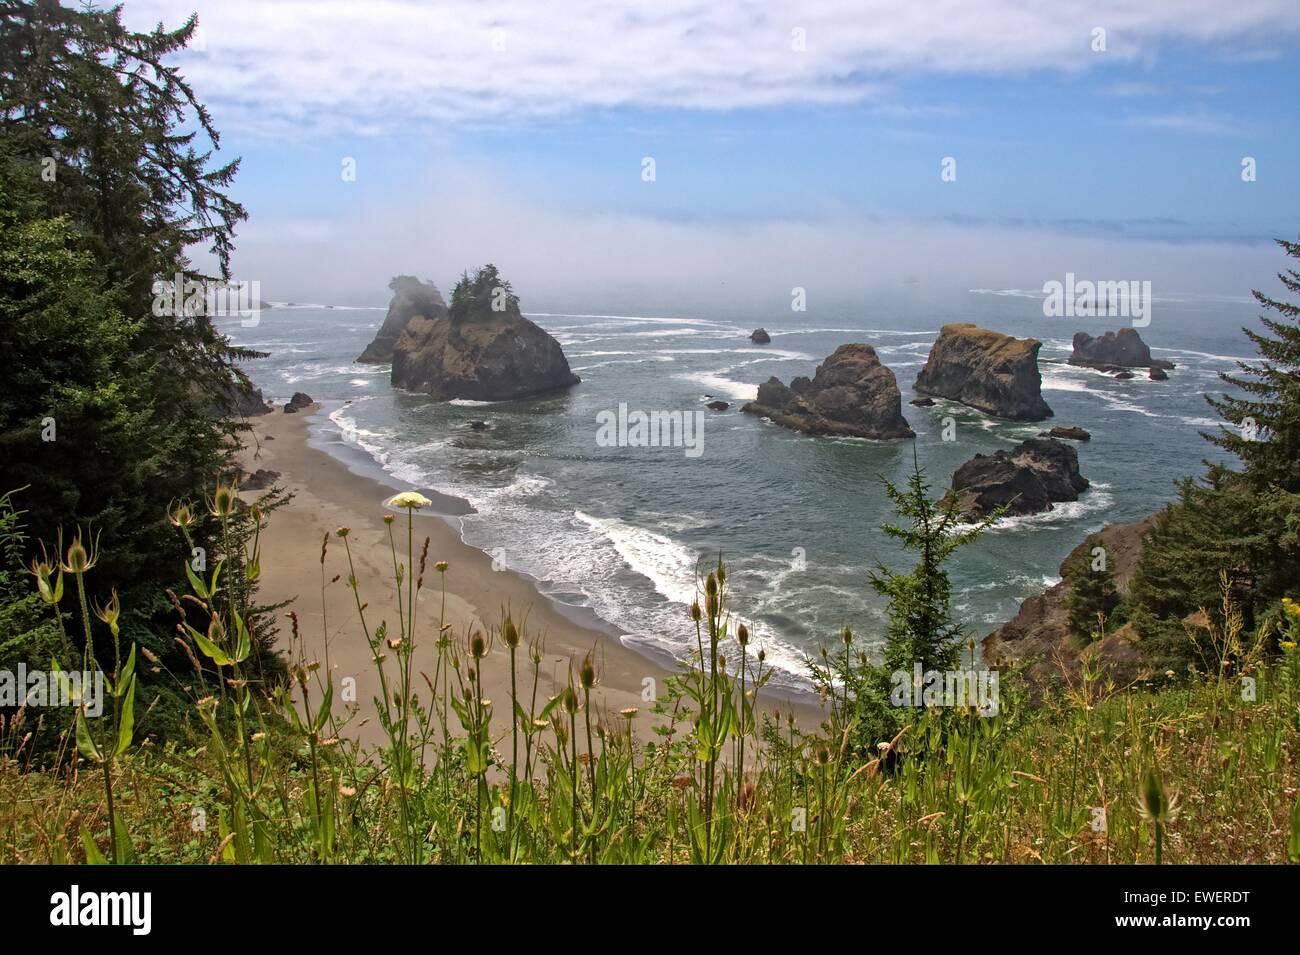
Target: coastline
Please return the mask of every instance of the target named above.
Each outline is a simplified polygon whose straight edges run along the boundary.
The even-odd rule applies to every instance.
[[[406,514],[386,508],[383,501],[403,488],[377,468],[360,459],[349,465],[326,449],[310,424],[322,407],[314,405],[294,415],[278,410],[253,419],[238,460],[248,474],[260,468],[280,472],[276,482],[292,494],[290,502],[270,515],[261,538],[260,600],[269,604],[290,601],[279,613],[281,650],[289,643],[288,611],[296,612],[308,656],[315,654],[324,667],[327,656],[337,686],[343,677],[355,677],[359,716],[345,731],[369,747],[385,738],[373,715],[372,699],[379,693],[379,680],[360,626],[342,541],[333,532],[346,526],[361,598],[371,628],[384,619],[397,622],[392,560],[384,514],[396,514],[395,532]],[[414,515],[416,561],[425,536],[430,540],[424,587],[418,597],[415,669],[432,675],[437,658],[435,639],[443,595],[434,562],[447,560],[445,618],[454,640],[461,643],[473,628],[487,633],[509,611],[523,635],[517,661],[521,695],[532,691],[532,668],[525,645],[539,641],[541,656],[537,688],[538,707],[566,685],[570,668],[576,673],[587,653],[592,653],[599,681],[592,699],[608,725],[616,725],[620,709],[637,708],[633,727],[644,741],[668,721],[649,712],[654,703],[642,697],[647,685],[663,694],[665,679],[678,668],[623,645],[618,630],[589,611],[560,604],[540,592],[534,579],[507,569],[494,570],[491,556],[461,540],[455,516],[473,512],[467,501],[427,489],[419,490],[435,503]],[[483,688],[501,713],[510,698],[510,652],[497,640],[483,665]],[[824,717],[814,696],[801,699],[766,691],[760,695],[759,711],[794,711],[798,724],[813,731]],[[327,535],[323,594],[320,554]],[[253,501],[259,492],[246,490],[240,496]]]

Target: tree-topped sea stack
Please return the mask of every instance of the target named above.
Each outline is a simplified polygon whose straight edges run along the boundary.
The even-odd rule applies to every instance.
[[[412,318],[418,316],[431,320],[447,318],[448,310],[442,295],[432,282],[424,282],[413,276],[402,275],[394,277],[388,286],[394,293],[389,305],[385,320],[375,338],[356,360],[362,363],[383,363],[392,361],[394,349],[402,333]]]
[[[1041,377],[1036,359],[1042,343],[1034,339],[1019,339],[965,323],[944,325],[913,388],[919,393],[954,400],[993,415],[1014,420],[1039,420],[1053,416],[1053,412],[1041,396]]]
[[[915,437],[914,433],[901,413],[901,397],[893,372],[881,364],[872,346],[865,344],[846,344],[841,346],[818,367],[814,378],[795,377],[788,388],[775,376],[759,387],[757,399],[741,408],[743,412],[763,415],[779,425],[809,434],[885,439]]]
[[[581,381],[571,370],[559,342],[521,314],[517,296],[491,263],[472,275],[464,274],[453,290],[451,303],[446,316],[432,320],[419,315],[409,318],[393,350],[391,380],[394,386],[431,395],[443,400],[464,399],[497,401],[535,396],[567,388]]]

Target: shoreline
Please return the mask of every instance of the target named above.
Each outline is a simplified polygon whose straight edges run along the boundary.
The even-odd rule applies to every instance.
[[[270,515],[261,538],[260,600],[269,604],[292,601],[278,612],[282,650],[289,641],[288,611],[297,612],[305,649],[328,664],[335,678],[354,677],[359,714],[346,731],[370,746],[385,738],[373,717],[373,700],[380,686],[360,625],[342,541],[333,532],[345,526],[368,626],[397,617],[391,548],[384,514],[395,513],[394,532],[406,517],[383,502],[394,493],[405,489],[359,450],[321,434],[312,421],[323,423],[324,409],[318,403],[294,415],[278,410],[252,419],[238,461],[248,474],[260,468],[280,472],[275,482],[293,495],[288,503]],[[599,681],[592,695],[608,725],[615,725],[621,709],[638,709],[632,725],[643,740],[669,721],[650,713],[655,692],[663,695],[665,678],[680,670],[674,661],[655,659],[622,643],[622,631],[585,608],[562,604],[542,592],[534,578],[508,569],[494,569],[491,556],[461,540],[457,517],[474,511],[462,498],[420,488],[435,504],[414,514],[415,561],[426,536],[430,543],[424,587],[418,593],[415,669],[432,675],[437,661],[435,638],[443,596],[434,563],[447,560],[445,618],[453,640],[461,643],[473,628],[489,632],[509,611],[522,636],[517,660],[521,696],[532,693],[533,677],[527,646],[540,640],[537,688],[539,707],[566,684],[570,667],[576,673],[586,655],[593,656]],[[759,699],[759,712],[793,711],[804,730],[814,730],[824,717],[816,698],[764,690]],[[497,641],[483,663],[483,689],[501,714],[510,699],[509,651]],[[243,491],[240,495],[249,502],[261,492]],[[325,540],[323,592],[321,555]]]

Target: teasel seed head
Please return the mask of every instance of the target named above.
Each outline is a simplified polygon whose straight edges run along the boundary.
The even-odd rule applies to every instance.
[[[579,673],[580,683],[583,689],[588,691],[594,687],[596,683],[596,675],[593,661],[589,653],[584,659],[581,665]]]
[[[842,641],[847,648],[853,641],[853,635],[851,629],[847,626],[845,626],[842,631],[841,636]]]
[[[741,647],[747,646],[749,642],[749,631],[746,625],[742,621],[739,625],[737,633],[737,640]]]
[[[469,648],[471,654],[474,659],[482,659],[486,654],[487,649],[485,640],[481,632],[476,631],[471,635]]]
[[[700,621],[702,617],[702,612],[698,600],[692,602],[690,609],[690,615],[692,620],[696,622]]]
[[[172,525],[181,529],[186,529],[194,524],[194,517],[189,503],[185,501],[171,501],[166,512],[167,518]]]
[[[517,629],[510,616],[507,616],[502,627],[502,637],[503,641],[509,649],[513,650],[517,648],[520,641],[520,637]]]
[[[234,512],[235,493],[234,488],[224,481],[219,481],[213,494],[209,501],[209,511],[212,516],[222,520],[229,519]]]

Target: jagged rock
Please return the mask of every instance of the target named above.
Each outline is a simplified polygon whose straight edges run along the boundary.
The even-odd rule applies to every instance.
[[[270,487],[280,476],[280,472],[264,469],[257,469],[240,483],[239,490],[243,491],[254,490],[264,490]]]
[[[1042,432],[1037,437],[1044,438],[1050,438],[1065,439],[1081,441],[1090,441],[1091,436],[1089,432],[1079,427],[1071,427],[1055,426],[1048,431]]]
[[[400,275],[390,281],[389,288],[394,292],[384,321],[375,338],[356,360],[361,363],[377,363],[390,362],[395,347],[403,331],[413,317],[420,316],[430,320],[435,320],[447,317],[448,309],[441,294],[432,282],[423,282],[412,276]]]
[[[284,413],[295,413],[314,404],[314,400],[306,394],[301,392],[295,392],[288,403],[284,405]]]
[[[794,378],[788,387],[775,377],[760,385],[756,401],[746,404],[741,411],[766,416],[775,423],[807,434],[847,436],[880,439],[915,437],[914,433],[901,413],[901,397],[894,374],[880,362],[872,346],[865,344],[847,344],[841,346],[819,366],[813,379],[802,376]]]
[[[768,344],[771,340],[770,336],[765,329],[760,327],[752,332],[750,338],[752,343],[759,344]]]
[[[1090,660],[1121,686],[1138,678],[1142,665],[1136,634],[1130,624],[1118,629],[1102,640],[1082,647],[1070,631],[1065,600],[1072,587],[1064,577],[1067,568],[1081,557],[1091,561],[1094,548],[1103,547],[1117,592],[1126,597],[1146,539],[1156,520],[1153,516],[1139,522],[1111,525],[1089,536],[1068,555],[1060,566],[1061,581],[1041,593],[1025,598],[1014,618],[985,637],[982,644],[984,658],[991,666],[1002,668],[1023,663],[1025,677],[1032,685],[1040,686],[1063,679],[1062,668],[1069,678],[1077,682],[1082,660]]]
[[[1150,350],[1135,329],[1126,327],[1095,337],[1083,332],[1076,333],[1073,338],[1073,352],[1068,361],[1072,365],[1096,368],[1106,371],[1135,367],[1170,369],[1174,367],[1173,363],[1151,357]]]
[[[1132,373],[1124,370],[1120,370],[1113,375],[1116,380],[1130,380],[1135,377]]]
[[[530,397],[570,387],[581,380],[571,370],[559,342],[520,313],[518,299],[490,264],[471,277],[466,275],[457,286],[446,318],[433,320],[417,315],[408,321],[392,353],[391,383],[396,387],[429,394],[442,400],[461,399],[496,401]]]
[[[1169,377],[1167,373],[1162,367],[1152,366],[1149,370],[1149,379],[1153,381],[1167,381]]]
[[[1051,510],[1054,503],[1077,500],[1080,492],[1088,488],[1089,482],[1079,474],[1077,453],[1073,448],[1051,438],[1030,438],[1010,450],[1002,450],[990,455],[977,454],[954,473],[949,494],[957,499],[961,513],[968,521],[983,518],[1000,506],[1009,505],[1008,514],[1019,515]]]
[[[274,406],[266,401],[261,389],[253,388],[251,384],[236,381],[222,389],[219,399],[215,404],[212,412],[214,417],[232,416],[246,418],[260,416],[274,411]]]
[[[706,407],[715,411],[726,411],[730,406],[728,402],[720,400],[709,401]]]
[[[936,403],[932,398],[926,397],[912,399],[909,403],[915,406],[922,407],[930,407],[935,405]]]
[[[470,422],[469,426],[471,430],[480,431],[490,430],[490,426],[487,421],[475,420]]]
[[[1018,339],[966,323],[956,323],[944,325],[914,386],[918,393],[951,399],[996,416],[1016,420],[1040,420],[1054,415],[1041,395],[1041,377],[1036,360],[1042,343],[1034,339]]]

